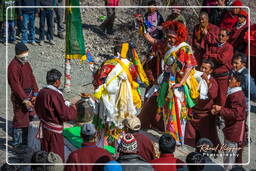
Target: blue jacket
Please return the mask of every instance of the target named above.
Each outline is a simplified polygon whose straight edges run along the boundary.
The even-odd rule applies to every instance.
[[[243,76],[243,80],[244,80],[241,85],[243,91],[245,96],[246,96],[246,97],[248,101],[248,95],[249,83],[250,85],[250,100],[255,101],[256,101],[256,86],[255,81],[251,75],[249,73],[247,68],[244,68],[239,71],[238,72]],[[232,72],[234,72],[233,70]]]
[[[20,6],[39,6],[39,0],[17,0],[17,5]],[[38,11],[38,8],[18,8],[17,11],[19,16],[22,16],[22,14],[35,13],[39,12]]]

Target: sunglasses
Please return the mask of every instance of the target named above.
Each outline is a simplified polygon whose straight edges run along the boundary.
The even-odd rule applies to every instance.
[[[220,37],[226,37],[226,35],[222,34],[217,35]]]

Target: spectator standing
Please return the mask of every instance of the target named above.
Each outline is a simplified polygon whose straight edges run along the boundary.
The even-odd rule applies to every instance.
[[[211,75],[214,69],[214,64],[211,60],[207,59],[209,60],[204,59],[200,67],[200,71],[202,72],[202,76],[196,79],[199,81],[199,88],[200,96],[198,99],[197,103],[192,109],[193,116],[191,120],[188,120],[186,125],[185,132],[185,144],[195,147],[197,142],[200,138],[209,138],[213,143],[215,147],[219,145],[220,143],[218,136],[216,124],[216,117],[211,115],[211,111],[212,105],[213,105],[218,93],[218,85],[216,81]]]
[[[104,33],[105,31],[106,29],[107,34],[113,34],[114,32],[113,28],[114,24],[115,16],[116,18],[115,8],[106,8],[107,13],[107,17],[105,21],[100,25],[100,27],[103,31]],[[118,6],[119,4],[119,0],[104,0],[105,2],[105,6],[111,7],[112,6]]]
[[[8,7],[14,6],[16,5],[16,1],[14,0],[0,0],[2,1],[1,3],[3,7],[3,11],[2,9],[3,15],[3,42],[7,43],[11,43],[16,43],[16,34],[15,23],[17,15],[16,14],[16,9],[14,8],[9,8],[8,10],[7,23],[6,20],[6,11]],[[7,42],[6,41],[7,34],[8,34],[8,38]]]
[[[215,65],[215,68],[213,72],[213,76],[217,82],[219,87],[218,91],[218,95],[216,101],[219,105],[224,106],[225,104],[228,87],[228,79],[229,71],[232,69],[232,65],[233,49],[232,45],[227,42],[229,38],[229,32],[225,29],[220,29],[218,36],[218,38],[217,43],[209,44],[209,46],[204,56],[202,57],[205,59],[212,59]]]
[[[186,27],[186,21],[185,17],[181,14],[181,9],[179,8],[175,8],[175,7],[171,9],[171,13],[168,17],[167,15],[166,21],[171,21],[173,20],[178,21],[185,25]]]
[[[230,38],[229,40],[230,44],[232,44],[234,49],[236,52],[240,52],[245,54],[246,52],[246,47],[247,45],[245,41],[244,40],[245,34],[248,30],[248,23],[247,19],[248,15],[246,11],[242,10],[241,10],[238,16],[238,21],[232,29],[231,32]]]
[[[213,24],[217,26],[220,26],[221,21],[223,18],[226,12],[226,9],[224,8],[211,8],[210,12],[208,13],[209,17],[209,21],[212,25]],[[217,6],[221,7],[225,6],[225,0],[217,0]]]
[[[24,6],[24,8],[19,8],[17,9],[19,18],[21,22],[21,31],[22,35],[21,42],[25,44],[29,42],[33,45],[36,45],[35,36],[35,16],[38,16],[38,8],[25,8],[25,6],[38,6],[39,4],[39,0],[18,0],[17,2],[18,6]]]
[[[53,40],[53,34],[54,36],[53,29],[53,8],[41,8],[40,11],[39,15],[40,17],[40,33],[39,40],[40,38],[39,45],[43,46],[45,39],[45,21],[47,24],[47,31],[46,35],[47,39],[51,45],[54,45],[56,43]],[[40,6],[56,6],[56,1],[54,0],[40,0]]]
[[[223,129],[224,137],[224,144],[228,147],[226,148],[231,148],[234,150],[226,150],[225,153],[223,160],[224,163],[242,163],[242,153],[245,140],[246,114],[246,100],[244,94],[242,90],[241,85],[243,78],[240,74],[237,73],[232,75],[231,79],[229,81],[229,87],[227,100],[225,106],[213,105],[212,109],[211,111],[213,115],[219,115],[223,117],[225,121],[225,128]],[[232,165],[226,165],[224,170],[231,169]]]
[[[64,24],[65,8],[56,8],[54,9],[55,13],[55,18],[54,22],[55,20],[57,24],[57,35],[60,39],[64,39],[65,38],[64,35],[65,30],[64,25]],[[57,5],[58,7],[60,6],[64,6],[64,0],[55,0],[57,1]],[[55,26],[54,27],[55,29]]]
[[[38,86],[31,67],[28,61],[28,49],[26,45],[22,43],[18,43],[15,47],[15,51],[16,55],[14,59],[10,63],[8,67],[8,82],[11,88],[11,100],[13,104],[13,108],[14,114],[12,126],[13,126],[13,141],[12,145],[14,146],[23,145],[27,145],[28,128],[31,115],[34,114],[33,107],[36,97],[38,93]]]
[[[187,166],[188,170],[189,171],[203,171],[204,167],[205,167],[204,165],[200,165],[200,164],[204,164],[205,162],[204,156],[200,153],[196,152],[192,152],[188,154],[186,158],[186,163],[191,164],[189,163],[193,164],[197,164],[195,165],[189,165]]]
[[[53,69],[47,72],[46,80],[48,85],[41,89],[38,95],[35,105],[35,109],[39,117],[41,126],[40,134],[38,136],[41,141],[41,149],[47,152],[53,152],[57,154],[61,157],[63,161],[65,161],[64,156],[64,138],[62,134],[63,128],[63,122],[77,119],[76,118],[76,105],[66,101],[65,102],[62,92],[58,89],[61,84],[61,78],[62,74],[56,69]]]
[[[209,17],[207,13],[205,12],[201,12],[199,17],[199,21],[200,23],[194,27],[193,36],[192,47],[194,51],[194,55],[197,60],[197,62],[200,66],[201,64],[203,55],[208,47],[208,46],[211,42],[213,44],[217,42],[218,35],[219,29],[218,27],[210,23],[209,22]]]

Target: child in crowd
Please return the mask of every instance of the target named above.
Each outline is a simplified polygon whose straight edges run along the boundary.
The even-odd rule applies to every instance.
[[[229,81],[229,85],[228,94],[225,106],[224,107],[217,105],[213,105],[212,109],[211,111],[213,115],[219,115],[223,117],[225,121],[225,128],[223,129],[224,135],[224,142],[225,146],[226,146],[233,149],[234,150],[225,151],[224,162],[225,163],[242,163],[242,152],[244,144],[245,136],[245,129],[246,107],[246,99],[242,90],[241,85],[243,81],[243,77],[242,75],[238,73],[234,73],[231,77]],[[224,169],[231,169],[233,165],[228,165],[224,167],[226,168]]]

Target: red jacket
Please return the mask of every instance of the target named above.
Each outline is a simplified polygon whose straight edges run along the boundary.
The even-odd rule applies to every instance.
[[[238,16],[237,15],[233,15],[231,11],[228,11],[224,16],[222,22],[221,20],[220,28],[225,28],[230,30],[235,25],[238,20]]]
[[[8,82],[10,86],[11,90],[11,99],[13,104],[14,114],[13,123],[13,127],[16,128],[28,127],[29,125],[29,113],[25,105],[22,103],[24,99],[30,98],[36,93],[38,92],[38,87],[31,67],[29,63],[27,62],[23,64],[16,58],[14,58],[10,63],[8,67]],[[30,90],[27,92],[25,91]]]
[[[214,61],[217,65],[214,71],[214,74],[219,74],[226,73],[230,71],[232,67],[233,49],[232,45],[226,42],[226,43],[219,47],[218,46],[217,44],[213,44],[209,45],[209,48],[207,49],[205,54],[203,58],[207,59],[210,58]]]
[[[246,43],[244,40],[245,34],[248,30],[248,25],[247,23],[239,29],[237,29],[236,25],[232,28],[231,33],[231,35],[229,39],[230,44],[233,45],[234,50],[237,50],[241,52],[245,53],[247,44]]]
[[[192,46],[194,51],[194,55],[201,63],[201,59],[208,45],[208,44],[212,44],[217,42],[218,35],[219,29],[219,27],[209,23],[208,26],[207,30],[208,32],[206,35],[202,35],[201,41],[199,41],[197,37],[200,30],[200,26],[199,24],[195,26],[193,34],[193,42]],[[201,45],[200,46],[199,49],[196,45],[197,43]]]
[[[242,90],[229,95],[228,96],[226,101],[225,108],[224,106],[220,112],[220,115],[224,118],[225,122],[225,128],[223,129],[224,135],[226,139],[232,142],[242,143],[244,140],[245,127],[246,109],[246,99]]]
[[[95,142],[87,142],[82,145],[82,148],[72,152],[69,156],[67,163],[106,163],[110,161],[112,161],[112,157],[108,151],[104,149],[97,147]],[[65,167],[65,171],[86,171],[99,170],[103,170],[104,165],[66,165]]]
[[[155,153],[153,144],[150,139],[146,136],[140,133],[135,133],[133,134],[136,139],[138,143],[138,155],[139,155],[147,161],[153,160],[155,157]]]
[[[106,6],[118,6],[119,4],[119,0],[107,0]]]
[[[184,163],[184,162],[176,158],[175,158],[173,154],[162,154],[161,153],[160,158],[152,160],[152,161],[149,162],[153,164],[162,163]],[[152,167],[153,167],[155,171],[176,171],[177,168],[182,168],[182,165],[176,165],[178,166],[174,165],[152,165]]]

